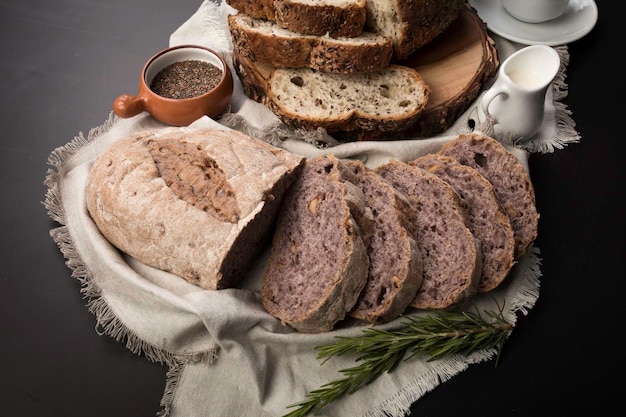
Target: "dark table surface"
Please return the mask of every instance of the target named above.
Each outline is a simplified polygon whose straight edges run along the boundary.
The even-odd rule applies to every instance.
[[[0,167],[2,181],[0,309],[0,415],[28,417],[55,416],[125,417],[152,416],[159,412],[167,368],[136,355],[111,337],[98,335],[94,316],[87,310],[78,280],[72,278],[61,254],[48,232],[58,225],[49,218],[44,207],[47,160],[53,150],[106,121],[113,101],[120,93],[135,93],[140,69],[152,54],[168,46],[169,36],[198,9],[201,0],[54,0],[0,0],[0,128],[2,132]],[[529,161],[541,219],[537,246],[541,251],[543,275],[539,300],[527,316],[520,318],[497,367],[491,362],[474,365],[421,398],[412,408],[412,416],[450,416],[465,412],[487,416],[528,416],[540,412],[563,415],[576,412],[596,416],[623,404],[622,391],[614,381],[622,377],[623,270],[617,266],[624,258],[624,211],[617,199],[624,189],[624,85],[621,33],[624,20],[616,2],[598,2],[599,20],[592,32],[571,44],[567,81],[570,95],[564,100],[583,139],[551,154],[533,154]]]

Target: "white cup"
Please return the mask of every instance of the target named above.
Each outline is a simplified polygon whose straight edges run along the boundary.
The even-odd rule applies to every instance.
[[[508,13],[515,18],[521,21],[529,23],[539,23],[551,20],[559,17],[565,12],[568,6],[569,0],[501,0],[501,4]]]
[[[496,135],[506,135],[515,140],[525,140],[531,138],[541,126],[544,117],[546,92],[552,81],[558,73],[560,66],[560,57],[554,48],[544,45],[532,45],[521,49],[509,56],[500,66],[496,80],[492,86],[488,89],[480,100],[479,112],[482,112],[481,119],[486,116],[490,117],[494,122],[493,128]]]

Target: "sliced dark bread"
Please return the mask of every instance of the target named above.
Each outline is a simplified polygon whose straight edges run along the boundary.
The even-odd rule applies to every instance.
[[[534,188],[527,170],[511,152],[495,139],[478,133],[462,134],[453,140],[444,144],[440,150],[440,154],[450,156],[458,160],[461,164],[470,166],[478,171],[492,183],[496,195],[502,208],[509,218],[513,229],[515,242],[515,259],[519,258],[527,252],[534,242],[537,236],[539,215],[536,208]]]
[[[367,280],[369,260],[361,229],[356,220],[366,216],[365,196],[359,188],[345,180],[341,163],[336,157],[331,155],[307,160],[302,172],[285,195],[278,219],[261,291],[262,302],[267,311],[282,322],[302,332],[315,333],[331,330],[353,307]]]
[[[357,37],[351,38],[333,38],[326,36],[307,35],[281,28],[275,22],[259,19],[244,14],[228,15],[228,23],[233,45],[233,51],[250,61],[273,66],[277,68],[297,68],[306,67],[326,72],[346,74],[353,74],[377,71],[389,65],[393,51],[393,45],[388,38],[378,33],[364,32]]]
[[[254,1],[246,0],[226,0],[227,4],[236,9],[241,13],[249,15],[255,18],[274,21],[281,27],[288,30],[308,35],[327,35],[333,37],[356,37],[362,33],[366,20],[366,0],[258,0]]]
[[[460,304],[476,294],[479,280],[482,271],[480,245],[471,232],[468,226],[469,221],[467,213],[454,189],[439,177],[420,168],[398,160],[391,160],[375,169],[378,173],[408,198],[416,212],[416,239],[423,258],[423,281],[411,306],[420,309],[446,309]]]
[[[436,154],[427,154],[408,163],[424,169],[436,175],[450,184],[464,203],[469,215],[471,231],[481,244],[482,260],[482,274],[478,287],[478,292],[485,293],[499,286],[507,276],[514,263],[514,249],[515,245],[512,228],[508,217],[503,211],[494,192],[492,184],[481,174],[473,168],[462,164],[452,157]]]
[[[278,69],[271,66],[252,62],[234,52],[233,57],[233,65],[247,96],[260,103],[264,104],[289,127],[313,130],[322,127],[329,133],[357,131],[396,132],[407,129],[416,122],[426,107],[430,94],[430,88],[418,72],[411,68],[397,65],[391,65],[383,70],[366,74],[349,75],[325,73],[308,68],[288,69]]]
[[[292,127],[314,130],[320,127],[324,128],[329,132],[360,130],[390,132],[401,130],[411,126],[417,119],[426,106],[431,90],[418,72],[411,68],[397,65],[390,65],[383,70],[355,75],[325,73],[308,68],[288,69],[277,69],[272,72],[268,81],[264,103],[286,124]]]
[[[415,212],[406,198],[380,176],[359,161],[353,160],[344,164],[356,174],[359,184],[365,195],[367,204],[372,211],[374,223],[372,236],[367,249],[370,263],[367,283],[362,291],[356,304],[349,313],[352,317],[372,323],[384,323],[396,318],[405,311],[414,298],[423,278],[422,256],[414,236],[416,223]]]

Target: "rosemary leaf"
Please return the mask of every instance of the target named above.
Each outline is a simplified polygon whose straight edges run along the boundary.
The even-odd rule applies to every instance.
[[[398,330],[386,330],[374,328],[363,329],[361,336],[353,337],[338,336],[333,344],[316,347],[317,357],[324,363],[333,357],[348,354],[355,354],[357,365],[340,370],[342,377],[308,393],[305,399],[286,408],[294,410],[282,417],[303,417],[317,411],[330,404],[343,395],[352,393],[375,380],[382,374],[393,371],[402,362],[419,355],[427,356],[427,362],[458,354],[467,355],[482,349],[496,349],[496,367],[504,343],[514,325],[504,320],[501,308],[499,312],[485,311],[486,319],[477,312],[459,311],[447,311],[422,315],[402,316],[406,320]]]

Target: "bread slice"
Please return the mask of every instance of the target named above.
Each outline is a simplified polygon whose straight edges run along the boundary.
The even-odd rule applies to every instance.
[[[237,132],[207,129],[170,128],[139,133],[116,141],[95,160],[89,172],[85,191],[86,207],[102,235],[120,250],[145,264],[177,275],[205,289],[220,289],[234,286],[271,233],[283,195],[296,177],[304,161],[302,157],[274,148],[266,143]]]
[[[466,1],[461,0],[367,0],[366,4],[367,8],[366,30],[383,35],[391,39],[394,45],[393,60],[401,60],[406,58],[418,49],[432,41],[455,21]]]
[[[363,31],[366,20],[366,0],[259,0],[255,1],[245,0],[226,0],[227,4],[238,10],[238,12],[259,19],[274,21],[281,27],[288,30],[308,35],[339,37],[358,37]]]
[[[366,282],[369,264],[366,247],[357,218],[365,216],[365,196],[355,185],[345,180],[341,163],[335,156],[330,155],[307,160],[303,170],[286,195],[279,215],[261,291],[262,302],[267,311],[282,322],[302,332],[315,333],[331,330],[353,307]]]
[[[474,168],[461,164],[454,158],[437,154],[428,154],[408,162],[438,176],[452,186],[464,203],[469,215],[470,223],[470,229],[481,245],[482,261],[482,273],[478,287],[478,292],[483,293],[493,290],[501,284],[507,276],[514,263],[514,249],[515,245],[512,228],[509,219],[501,208],[491,183]]]
[[[413,124],[423,110],[429,97],[430,89],[418,72],[408,67],[393,65],[382,70],[365,74],[351,75],[325,73],[307,68],[291,69],[277,69],[271,72],[262,102],[286,124],[292,127],[314,130],[320,127],[326,129],[328,133],[340,131],[351,131],[356,129],[389,132],[401,130]]]
[[[242,14],[228,15],[228,23],[233,43],[233,51],[252,62],[271,65],[277,68],[295,68],[306,67],[315,69],[319,71],[346,74],[354,74],[380,70],[390,64],[393,48],[391,41],[386,37],[376,33],[366,32],[355,38],[333,38],[326,36],[306,35],[284,29],[271,21],[256,19],[250,16]]]
[[[352,317],[372,323],[384,323],[396,318],[405,311],[415,296],[423,278],[422,257],[415,239],[415,212],[406,198],[380,176],[357,160],[345,161],[345,165],[354,172],[365,195],[367,204],[371,209],[374,221],[373,232],[367,248],[370,264],[367,283],[361,293],[355,306],[349,313]]]
[[[492,183],[496,195],[502,208],[509,218],[514,232],[515,248],[515,255],[516,259],[524,255],[533,244],[538,234],[538,223],[539,215],[536,208],[534,188],[529,175],[525,168],[514,155],[495,139],[478,133],[460,134],[453,140],[444,144],[440,150],[440,154],[450,156],[458,160],[462,164],[473,167]]]
[[[468,227],[468,216],[458,196],[451,186],[440,178],[416,166],[393,159],[376,168],[377,172],[408,198],[416,212],[416,238],[423,260],[423,281],[411,306],[420,309],[447,309],[458,305],[476,294],[482,268],[480,246]]]

